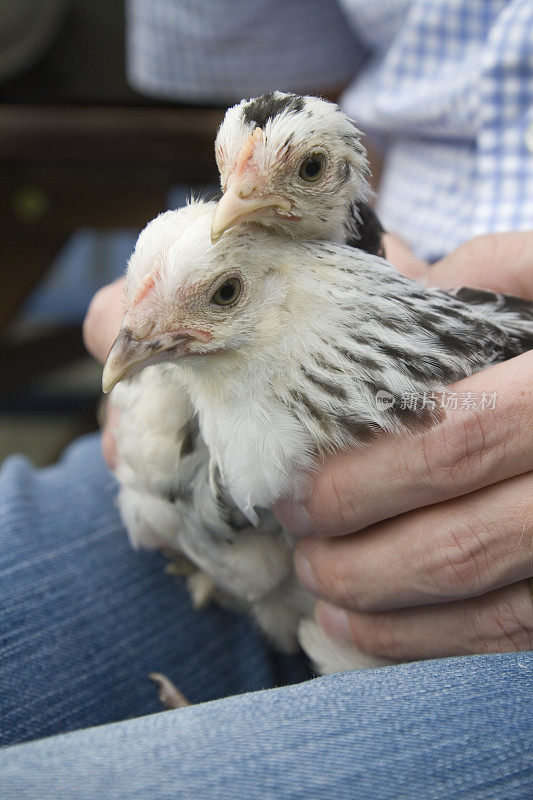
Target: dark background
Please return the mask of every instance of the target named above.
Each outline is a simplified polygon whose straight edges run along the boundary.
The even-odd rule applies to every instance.
[[[38,465],[54,462],[69,439],[96,428],[96,409],[99,397],[101,368],[85,355],[80,327],[89,302],[97,288],[123,273],[138,231],[156,214],[168,207],[182,204],[190,187],[214,187],[217,177],[212,144],[223,110],[159,102],[135,92],[127,83],[125,71],[125,25],[123,0],[54,0],[52,33],[13,74],[0,74],[0,218],[2,222],[2,243],[0,310],[0,461],[11,452],[26,452]],[[11,29],[12,42],[0,34],[0,48],[23,47],[34,25],[42,25],[43,4],[36,0],[34,18],[26,17],[19,31]],[[10,0],[0,0],[0,15],[5,11]]]

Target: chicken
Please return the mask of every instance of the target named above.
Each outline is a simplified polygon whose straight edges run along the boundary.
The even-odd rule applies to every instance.
[[[213,598],[225,605],[250,608],[279,648],[292,652],[297,646],[294,621],[287,614],[265,613],[264,608],[276,602],[269,594],[292,574],[291,547],[271,512],[263,512],[260,526],[256,529],[234,504],[221,484],[216,469],[210,469],[209,454],[200,434],[192,406],[178,376],[163,363],[149,368],[117,385],[110,398],[120,413],[115,433],[119,458],[115,473],[119,483],[118,507],[133,547],[160,548],[172,561],[169,571],[185,575],[194,605],[200,608]],[[130,272],[135,264],[140,272],[152,266],[173,244],[181,217],[179,212],[170,211],[150,223],[140,236],[130,265]],[[149,291],[150,280],[140,291]],[[130,294],[137,290],[130,286]]]
[[[223,227],[247,223],[251,215],[255,223],[271,227],[283,236],[335,239],[381,254],[381,226],[367,201],[371,194],[367,180],[368,162],[357,130],[336,105],[319,98],[272,92],[229,109],[218,133],[215,148],[225,194],[217,207],[215,216]],[[119,507],[133,546],[163,547],[174,560],[173,570],[185,571],[195,605],[202,606],[208,601],[215,586],[176,555],[180,552],[190,552],[182,533],[204,524],[190,504],[180,505],[180,498],[198,473],[205,453],[189,402],[167,375],[154,368],[147,375],[121,386],[112,396],[112,404],[123,413],[117,433],[119,460],[117,475],[120,484]],[[150,261],[156,252],[170,245],[173,233],[172,215],[162,215],[144,231],[137,244],[136,259]],[[274,191],[281,193],[278,202],[292,210],[290,214],[271,204]],[[211,508],[209,525],[213,526],[218,509]],[[240,215],[235,219],[235,202],[241,202]],[[193,562],[199,564],[199,554],[194,550]],[[235,546],[231,547],[231,560],[235,560]],[[249,534],[241,539],[246,548]],[[217,526],[223,529],[225,522],[221,518]],[[246,200],[238,198],[248,190]]]
[[[311,621],[312,598],[297,585],[290,563],[290,542],[273,522],[269,509],[279,499],[303,499],[309,492],[310,478],[326,453],[359,446],[381,432],[414,432],[439,423],[445,411],[429,403],[422,411],[401,403],[404,395],[432,395],[458,379],[529,349],[533,343],[533,306],[528,301],[473,289],[460,289],[454,293],[422,288],[379,258],[346,246],[319,241],[298,242],[261,228],[229,230],[214,246],[209,240],[215,204],[195,203],[166,219],[173,229],[171,240],[147,258],[141,240],[128,268],[129,307],[104,369],[103,387],[106,392],[122,379],[155,364],[164,364],[165,376],[187,394],[198,416],[202,438],[209,452],[210,466],[203,464],[199,488],[205,502],[239,510],[243,527],[238,539],[241,544],[257,524],[260,533],[238,565],[233,563],[234,583],[226,588],[243,605],[250,605],[259,624],[276,639],[276,625],[297,636],[322,672],[375,663],[351,649],[335,646]],[[202,564],[218,583],[217,549],[209,549],[219,534],[203,525],[209,541],[206,564]],[[239,588],[246,572],[259,584],[266,575],[272,577],[253,598]],[[392,399],[388,406],[376,401],[383,391]],[[283,570],[273,569],[278,557],[285,558]],[[278,548],[265,568],[263,558]]]
[[[240,103],[227,111],[215,141],[215,150],[223,194],[213,217],[212,237],[215,242],[228,228],[245,223],[264,226],[283,236],[302,240],[319,239],[348,244],[371,253],[383,255],[381,237],[384,230],[369,203],[372,193],[368,183],[369,167],[366,152],[354,123],[334,104],[317,97],[295,95],[275,91]]]

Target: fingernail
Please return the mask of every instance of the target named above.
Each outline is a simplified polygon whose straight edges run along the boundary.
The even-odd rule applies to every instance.
[[[329,637],[342,643],[353,643],[353,638],[350,627],[347,612],[341,608],[329,604],[319,600],[314,611],[318,623]]]
[[[281,501],[276,504],[273,509],[276,516],[283,526],[291,533],[295,535],[304,537],[314,535],[315,531],[305,508],[302,504]]]
[[[312,594],[318,594],[318,591],[313,570],[309,560],[305,554],[302,551],[300,545],[296,549],[294,557],[295,570],[298,578],[305,588],[307,588]]]

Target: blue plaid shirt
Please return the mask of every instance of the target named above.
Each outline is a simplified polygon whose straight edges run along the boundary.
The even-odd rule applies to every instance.
[[[142,92],[174,100],[228,104],[273,88],[308,91],[332,88],[351,81],[340,102],[362,129],[385,145],[386,160],[377,209],[387,229],[401,233],[421,256],[433,260],[480,232],[533,229],[533,0],[337,0],[187,0],[128,0],[128,63],[131,82]]]

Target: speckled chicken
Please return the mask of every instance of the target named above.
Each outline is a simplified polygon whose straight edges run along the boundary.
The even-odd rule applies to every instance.
[[[360,132],[338,106],[321,98],[284,93],[276,91],[240,103],[227,111],[215,141],[215,150],[223,194],[213,218],[212,237],[214,241],[226,230],[236,225],[263,226],[283,236],[303,240],[321,239],[350,245],[371,253],[383,255],[382,237],[383,229],[375,213],[369,204],[372,194],[368,181],[369,167]]]
[[[157,413],[172,412],[172,385],[181,399],[185,390],[199,421],[206,457],[199,458],[190,480],[183,479],[172,503],[197,523],[177,531],[174,516],[169,525],[180,548],[241,606],[249,606],[259,623],[281,647],[298,639],[322,672],[376,663],[350,648],[341,648],[326,638],[311,620],[312,598],[295,582],[290,559],[291,542],[276,524],[268,508],[279,499],[304,497],[309,489],[310,477],[326,453],[359,446],[381,432],[414,432],[439,423],[444,411],[428,406],[422,411],[402,405],[404,394],[436,393],[454,381],[530,348],[533,342],[533,306],[524,300],[467,288],[452,292],[422,288],[379,258],[346,246],[319,241],[299,242],[260,227],[230,230],[214,245],[210,241],[215,205],[198,203],[157,218],[142,234],[128,270],[129,305],[123,325],[106,364],[103,381],[105,390],[139,370],[150,395],[150,370],[156,363],[169,393]],[[375,400],[385,390],[394,401],[385,407]],[[134,426],[123,435],[137,436]],[[162,226],[166,236],[153,234]],[[215,517],[201,516],[211,509]]]

